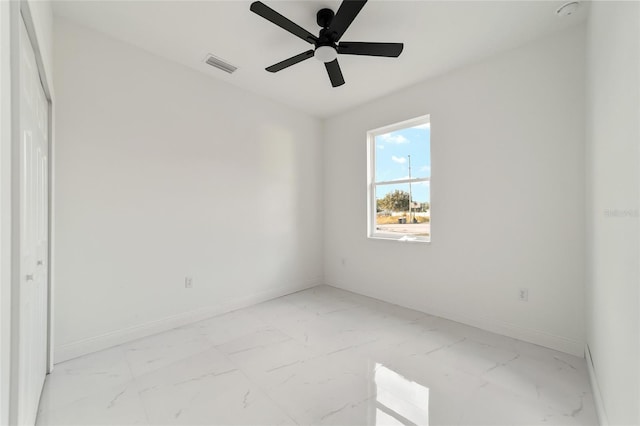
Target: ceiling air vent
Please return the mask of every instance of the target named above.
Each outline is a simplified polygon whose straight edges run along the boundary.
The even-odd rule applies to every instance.
[[[205,63],[214,67],[222,70],[230,74],[237,70],[237,67],[232,65],[213,55],[209,54],[205,59]]]

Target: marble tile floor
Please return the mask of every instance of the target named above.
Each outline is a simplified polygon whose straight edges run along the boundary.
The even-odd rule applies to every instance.
[[[135,424],[236,425],[591,425],[598,424],[584,359],[326,286],[320,286],[59,364],[46,380],[37,421],[37,425],[131,425]]]

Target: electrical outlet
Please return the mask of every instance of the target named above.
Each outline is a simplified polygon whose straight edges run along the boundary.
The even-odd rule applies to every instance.
[[[190,277],[185,277],[185,288],[191,288],[193,287],[192,278]]]
[[[520,288],[519,291],[518,295],[518,299],[521,301],[526,302],[528,301],[528,288]]]

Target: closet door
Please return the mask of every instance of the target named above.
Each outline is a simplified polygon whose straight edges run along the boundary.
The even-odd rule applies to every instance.
[[[20,32],[20,173],[20,251],[21,271],[20,294],[18,405],[18,424],[34,425],[47,367],[48,267],[48,103],[41,83],[33,49],[23,21]]]

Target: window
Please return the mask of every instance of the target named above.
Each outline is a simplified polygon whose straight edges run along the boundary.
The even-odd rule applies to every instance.
[[[430,139],[430,116],[421,117],[368,132],[368,154],[369,158],[368,177],[368,237],[373,238],[392,239],[402,241],[414,241],[429,242],[431,238],[430,180],[431,176]]]

